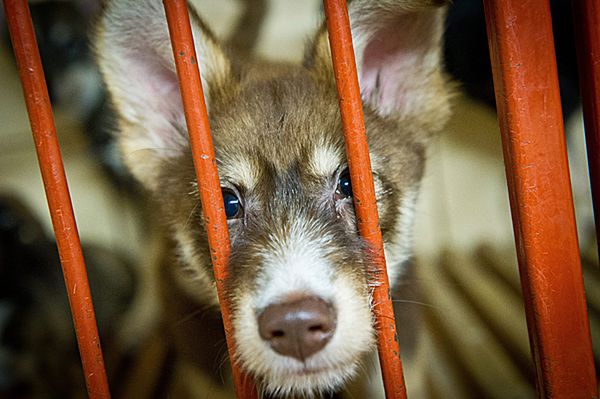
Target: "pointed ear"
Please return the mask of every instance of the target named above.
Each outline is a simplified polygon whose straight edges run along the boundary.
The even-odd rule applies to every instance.
[[[428,0],[353,0],[348,6],[361,94],[364,105],[373,109],[381,116],[392,116],[403,120],[410,119],[423,124],[431,131],[439,130],[449,117],[449,98],[448,85],[442,70],[442,34],[444,26],[445,8],[440,6],[444,1]],[[317,79],[332,81],[331,57],[326,29],[322,28],[317,34],[308,53],[307,65],[312,68]]]
[[[161,162],[168,158],[175,157],[188,150],[187,132],[173,56],[163,5],[160,0],[113,0],[108,2],[97,27],[95,44],[98,62],[119,117],[120,130],[118,140],[125,162],[136,178],[149,188],[154,189],[157,183],[156,178]],[[210,108],[211,98],[232,79],[231,64],[212,35],[194,12],[190,10],[193,33],[205,96]]]

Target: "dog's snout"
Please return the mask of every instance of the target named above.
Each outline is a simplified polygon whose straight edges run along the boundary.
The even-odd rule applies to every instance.
[[[293,357],[302,361],[323,348],[331,338],[335,330],[336,315],[331,305],[320,298],[314,297],[305,297],[296,301],[270,305],[258,317],[259,334],[275,351],[283,355]]]

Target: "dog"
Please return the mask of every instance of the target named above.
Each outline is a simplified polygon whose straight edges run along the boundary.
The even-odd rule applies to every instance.
[[[327,32],[323,25],[311,38],[303,63],[286,65],[238,58],[217,40],[192,8],[191,21],[208,110],[231,240],[229,275],[225,285],[234,324],[235,359],[266,395],[281,397],[324,395],[341,390],[357,374],[366,356],[374,351],[376,340],[371,294],[378,278],[357,228]],[[223,335],[217,296],[177,78],[163,6],[160,0],[109,0],[98,23],[95,44],[100,68],[120,121],[117,139],[126,165],[154,201],[154,218],[165,230],[165,249],[156,284],[169,337],[174,343],[177,354],[209,372],[217,373]],[[410,256],[415,203],[424,171],[428,141],[443,127],[450,114],[451,88],[441,65],[444,2],[435,0],[354,0],[348,4],[389,280],[393,287],[402,279]]]

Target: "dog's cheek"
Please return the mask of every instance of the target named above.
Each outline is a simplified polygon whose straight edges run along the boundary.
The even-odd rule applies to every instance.
[[[335,339],[331,342],[332,346],[340,346],[334,349],[342,352],[338,356],[345,357],[344,351],[350,348],[348,362],[352,359],[358,361],[357,357],[371,350],[374,338],[374,330],[371,309],[371,304],[372,300],[369,294],[369,288],[367,284],[366,278],[361,278],[351,273],[341,273],[332,284],[332,289],[335,293],[334,297],[338,315],[337,324],[338,343]]]
[[[274,363],[269,360],[270,350],[260,337],[258,331],[258,326],[253,304],[253,294],[239,289],[233,291],[233,296],[229,298],[232,311],[232,319],[234,331],[235,351],[235,361],[242,365],[243,368],[255,376],[259,376],[267,371],[268,365]]]
[[[198,303],[204,304],[215,307],[219,306],[217,294],[212,271],[210,257],[208,251],[201,244],[205,242],[198,238],[193,229],[181,229],[174,231],[175,251],[177,258],[176,264],[172,266],[176,282],[184,291],[188,295]]]
[[[252,249],[250,243],[244,242],[244,238],[241,234],[237,240],[233,240],[232,250],[228,267],[228,273],[224,284],[228,302],[230,306],[234,332],[236,361],[241,363],[245,369],[255,373],[259,370],[265,354],[269,349],[262,341],[258,333],[258,326],[255,313],[256,283],[256,276],[261,260],[259,256]]]
[[[418,197],[418,188],[413,189],[409,189],[403,193],[394,210],[396,216],[393,220],[393,224],[390,226],[388,235],[385,240],[384,248],[390,285],[393,287],[401,280],[402,276],[406,270],[407,261],[411,258],[413,251],[413,245],[415,210]]]

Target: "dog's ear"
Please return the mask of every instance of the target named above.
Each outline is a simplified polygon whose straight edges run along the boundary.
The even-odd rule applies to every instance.
[[[355,55],[363,104],[373,109],[380,115],[414,120],[432,131],[440,129],[449,115],[448,93],[447,82],[442,70],[442,36],[444,25],[444,1],[428,0],[355,0],[348,3]],[[332,79],[331,57],[327,32],[323,26],[315,37],[307,53],[306,66],[313,69],[313,75],[324,83]]]
[[[179,155],[188,148],[187,132],[173,56],[163,5],[160,0],[113,0],[108,2],[97,27],[95,44],[98,61],[113,102],[119,116],[120,130],[118,139],[126,164],[135,176],[148,188],[155,189],[156,176],[161,161]],[[190,10],[195,46],[205,94],[210,109],[211,98],[224,87],[231,87],[231,63],[209,31],[194,12]]]

